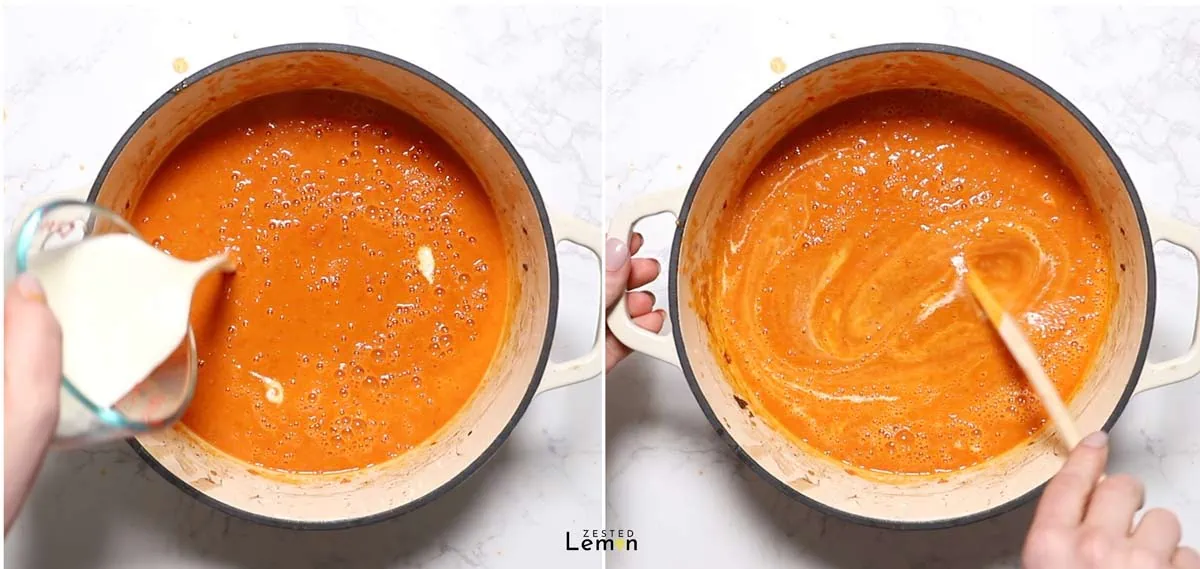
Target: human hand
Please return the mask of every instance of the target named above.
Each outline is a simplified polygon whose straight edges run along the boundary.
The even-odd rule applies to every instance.
[[[7,534],[31,489],[56,429],[59,413],[59,397],[62,361],[62,339],[60,326],[45,300],[43,289],[31,275],[23,274],[14,281],[5,294],[4,326],[5,330],[4,369],[5,408],[4,421],[4,494],[5,530]]]
[[[654,310],[655,296],[648,291],[627,292],[652,282],[660,274],[660,266],[657,260],[644,258],[631,259],[639,250],[644,240],[640,234],[634,233],[628,247],[621,239],[609,238],[606,243],[605,267],[605,301],[606,311],[611,310],[622,294],[626,294],[626,303],[629,313],[635,324],[654,333],[661,331],[666,317],[664,309]],[[611,369],[618,363],[630,354],[631,350],[625,346],[608,330],[606,334],[606,371]]]
[[[1125,474],[1102,478],[1108,456],[1108,438],[1102,431],[1086,437],[1073,451],[1059,473],[1048,484],[1038,505],[1023,552],[1023,566],[1027,569],[1200,569],[1200,557],[1194,549],[1180,546],[1181,528],[1177,517],[1167,510],[1153,509],[1147,511],[1135,527],[1134,516],[1144,505],[1144,488],[1138,479]]]

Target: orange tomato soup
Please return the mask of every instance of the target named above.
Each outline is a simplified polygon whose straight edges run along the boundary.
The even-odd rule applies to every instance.
[[[1115,281],[1105,226],[1062,161],[1031,132],[1006,114],[976,101],[941,92],[906,90],[871,94],[846,101],[805,122],[772,150],[720,217],[712,257],[699,277],[697,307],[705,317],[726,375],[755,412],[800,443],[848,466],[884,473],[918,475],[958,470],[985,461],[1027,440],[1046,420],[1037,397],[965,287],[962,270],[976,271],[1031,338],[1051,379],[1068,399],[1084,380],[1106,333]]]
[[[211,120],[170,155],[149,185],[131,217],[143,236],[174,256],[195,260],[229,247],[241,261],[236,275],[208,280],[197,293],[192,315],[200,361],[198,388],[182,423],[198,436],[234,457],[268,468],[296,472],[327,472],[361,468],[393,458],[432,436],[464,406],[481,383],[505,328],[509,279],[503,238],[489,198],[466,164],[432,132],[401,112],[368,98],[329,91],[306,91],[265,97],[245,103]]]

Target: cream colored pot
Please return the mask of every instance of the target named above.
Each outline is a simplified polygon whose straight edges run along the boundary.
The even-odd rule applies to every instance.
[[[1084,432],[1111,428],[1132,395],[1189,378],[1200,371],[1200,346],[1194,342],[1185,355],[1163,363],[1146,363],[1155,303],[1155,271],[1152,244],[1170,241],[1196,254],[1200,249],[1200,230],[1168,217],[1147,214],[1120,159],[1091,122],[1061,95],[1024,71],[985,55],[951,47],[925,44],[894,44],[864,48],[832,56],[791,74],[757,98],[733,121],[712,147],[687,190],[649,195],[620,207],[611,223],[610,235],[628,234],[639,219],[667,211],[679,218],[669,261],[671,336],[651,334],[633,325],[623,304],[613,309],[607,321],[615,335],[631,348],[680,367],[705,415],[720,435],[750,467],[785,493],[821,510],[864,524],[906,529],[947,527],[984,519],[1013,508],[1036,495],[1063,462],[1051,430],[1044,430],[1031,444],[976,467],[947,476],[894,485],[868,480],[794,445],[739,405],[709,346],[707,327],[692,307],[692,283],[710,249],[711,233],[724,205],[738,194],[744,181],[770,148],[798,125],[820,111],[852,96],[893,88],[931,88],[949,91],[984,101],[1020,119],[1049,144],[1075,173],[1107,224],[1118,271],[1119,297],[1097,366],[1069,407]]]
[[[439,434],[395,460],[358,473],[329,476],[283,476],[269,473],[227,456],[187,434],[182,428],[140,435],[131,444],[154,469],[184,491],[221,510],[256,521],[290,528],[325,529],[359,525],[407,512],[443,494],[475,472],[498,450],[536,394],[597,376],[602,372],[602,344],[599,335],[590,351],[580,359],[559,363],[548,361],[559,299],[555,243],[566,239],[592,250],[600,258],[602,231],[575,219],[548,215],[533,180],[520,156],[494,123],[466,97],[430,73],[391,56],[351,46],[324,44],[293,44],[260,49],[223,60],[191,76],[154,103],[121,138],[101,170],[88,199],[126,216],[136,207],[141,192],[164,159],[186,137],[214,116],[246,100],[297,89],[330,88],[373,97],[409,114],[437,132],[465,159],[486,189],[502,223],[515,289],[510,299],[511,325],[479,391],[465,409]]]

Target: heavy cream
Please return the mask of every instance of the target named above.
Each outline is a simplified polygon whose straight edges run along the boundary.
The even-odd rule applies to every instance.
[[[39,279],[46,293],[47,302],[61,325],[63,336],[63,374],[81,395],[102,409],[110,409],[141,383],[175,351],[186,334],[192,294],[198,280],[207,272],[226,263],[223,255],[200,263],[187,262],[173,258],[131,234],[106,234],[88,238],[66,247],[42,251],[30,259],[27,270]],[[65,397],[60,430],[74,430],[67,427],[73,413],[91,413]],[[77,429],[89,419],[76,419]]]

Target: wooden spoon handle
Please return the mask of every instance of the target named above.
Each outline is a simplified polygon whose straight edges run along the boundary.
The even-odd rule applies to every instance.
[[[966,281],[969,288],[977,299],[1012,355],[1029,380],[1048,414],[1061,436],[1068,450],[1073,450],[1081,439],[1079,430],[1053,383],[1045,373],[1030,342],[1021,330],[1012,316],[1005,312],[980,279],[973,273],[966,273]]]
[[[1073,449],[1081,439],[1080,432],[1054,384],[1049,378],[1040,364],[1029,342],[1010,315],[1005,314],[997,328],[1013,356],[1028,378],[1049,416],[1059,432],[1068,450]]]

